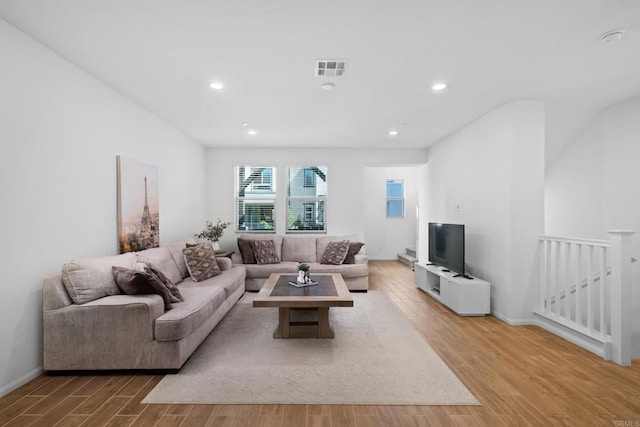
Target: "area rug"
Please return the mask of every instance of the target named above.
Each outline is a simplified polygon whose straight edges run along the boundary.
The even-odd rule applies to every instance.
[[[335,334],[335,339],[272,339],[272,333],[278,322],[278,310],[274,308],[254,308],[251,303],[256,294],[245,294],[176,375],[166,375],[141,403],[188,404],[370,404],[393,405],[477,405],[478,401],[474,397],[407,320],[380,290],[367,293],[353,293],[354,308],[330,308],[330,321]]]

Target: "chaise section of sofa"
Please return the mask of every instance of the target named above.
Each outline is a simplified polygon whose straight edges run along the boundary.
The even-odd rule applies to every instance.
[[[221,274],[196,283],[189,276],[182,254],[187,240],[132,254],[124,254],[111,257],[77,260],[66,264],[61,275],[44,278],[43,286],[43,368],[48,371],[150,369],[176,370],[180,368],[241,296],[245,290],[245,269],[241,266],[233,266],[228,258],[217,259]],[[185,301],[172,304],[172,308],[166,311],[161,295],[122,295],[112,278],[111,269],[113,265],[129,268],[138,260],[152,263],[178,286]]]
[[[322,257],[329,242],[347,240],[354,242],[362,242],[356,235],[335,236],[291,235],[286,236],[267,234],[241,234],[238,239],[251,240],[273,240],[280,262],[276,264],[243,264],[243,260],[238,250],[232,255],[233,265],[243,265],[246,270],[246,277],[245,288],[250,291],[259,291],[272,273],[286,273],[297,274],[298,263],[309,263],[311,277],[315,273],[340,273],[343,277],[348,288],[352,291],[367,291],[369,283],[368,278],[368,260],[363,246],[355,256],[355,263],[335,265],[329,264],[321,264]]]

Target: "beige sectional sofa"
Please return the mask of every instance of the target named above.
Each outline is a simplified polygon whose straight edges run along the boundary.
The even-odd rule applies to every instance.
[[[243,234],[238,237],[247,240],[274,240],[276,251],[281,262],[277,264],[243,264],[243,260],[238,250],[232,255],[233,265],[243,265],[246,270],[246,289],[250,291],[259,291],[272,273],[288,273],[297,274],[297,265],[302,262],[310,264],[310,277],[315,273],[340,273],[343,277],[348,288],[352,291],[368,291],[368,260],[363,246],[355,257],[355,263],[335,265],[321,264],[320,261],[329,242],[334,241],[348,240],[354,242],[362,241],[355,235],[337,236],[289,235],[284,236],[272,234]]]
[[[155,369],[179,369],[241,296],[245,290],[245,269],[241,266],[233,266],[229,258],[218,258],[221,274],[197,283],[190,278],[182,253],[186,240],[144,251],[108,257],[76,260],[64,265],[62,275],[45,278],[43,286],[43,368],[48,371],[76,370]],[[111,266],[131,268],[139,260],[151,262],[173,282],[177,284],[185,302],[174,303],[172,309],[165,312],[163,298],[159,295],[122,295],[112,276]]]

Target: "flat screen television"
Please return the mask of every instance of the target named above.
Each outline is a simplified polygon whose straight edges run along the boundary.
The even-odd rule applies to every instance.
[[[428,233],[429,237],[429,262],[442,267],[461,276],[467,277],[465,274],[465,229],[463,224],[429,223]]]

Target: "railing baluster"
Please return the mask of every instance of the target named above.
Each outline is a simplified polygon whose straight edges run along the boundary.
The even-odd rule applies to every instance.
[[[555,258],[554,267],[553,290],[554,300],[553,309],[553,313],[556,317],[560,316],[560,289],[559,291],[560,285],[560,253],[561,243],[556,241],[555,248]]]
[[[606,334],[605,317],[605,285],[607,277],[606,272],[606,248],[602,247],[600,251],[601,256],[600,263],[600,286],[599,290],[600,308],[600,336],[604,339]]]
[[[576,324],[581,327],[583,324],[582,320],[581,301],[582,278],[581,271],[581,267],[582,251],[583,245],[578,243],[577,248],[575,266],[576,291],[575,294],[575,308]]]
[[[548,242],[544,241],[539,241],[540,253],[540,273],[539,277],[542,282],[539,287],[540,288],[539,295],[538,307],[539,311],[546,313],[547,290],[547,270],[548,266],[547,263],[548,259],[546,251]]]
[[[588,328],[591,333],[594,329],[594,321],[592,297],[593,289],[594,288],[593,281],[593,269],[594,247],[593,245],[589,245],[589,255],[587,265],[587,306]]]

